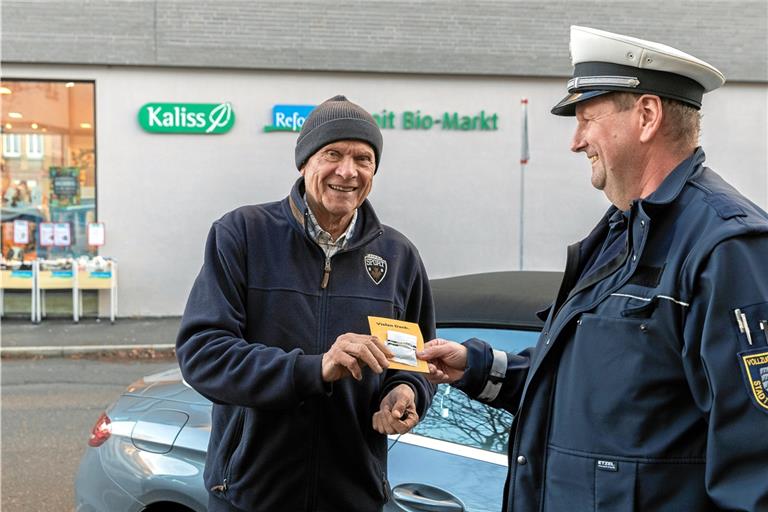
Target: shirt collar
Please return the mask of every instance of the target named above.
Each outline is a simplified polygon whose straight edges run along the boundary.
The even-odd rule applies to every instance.
[[[358,210],[355,209],[353,216],[346,230],[334,241],[331,235],[320,226],[312,210],[309,206],[305,192],[303,199],[307,208],[309,223],[307,227],[309,234],[315,241],[320,242],[321,240],[330,242],[337,246],[344,248],[353,237],[355,227],[358,215]]]

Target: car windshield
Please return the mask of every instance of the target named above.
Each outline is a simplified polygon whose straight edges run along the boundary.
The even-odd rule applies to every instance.
[[[442,383],[438,388],[432,404],[425,417],[414,429],[412,433],[432,438],[499,453],[506,454],[508,435],[513,416],[504,410],[490,407],[470,399],[463,392]],[[436,336],[446,339],[460,341],[475,337],[486,341],[495,348],[512,353],[517,353],[536,343],[539,332],[504,329],[474,328],[438,328]]]

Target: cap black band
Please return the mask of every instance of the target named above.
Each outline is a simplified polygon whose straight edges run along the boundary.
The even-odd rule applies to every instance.
[[[704,87],[692,79],[673,73],[603,62],[583,62],[575,65],[573,75],[575,87],[569,89],[569,93],[591,91],[619,91],[643,94],[652,94],[683,102],[700,110]],[[638,83],[628,80],[625,85],[621,85],[615,80],[617,77],[636,78]],[[602,81],[598,80],[590,81],[586,78],[606,77],[603,83],[589,83]],[[614,81],[613,85],[607,84]]]

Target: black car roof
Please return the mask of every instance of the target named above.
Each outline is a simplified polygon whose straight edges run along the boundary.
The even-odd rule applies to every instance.
[[[536,312],[545,308],[553,302],[562,279],[562,272],[532,271],[502,271],[458,276],[430,280],[436,309],[436,320],[438,327],[459,327],[463,326],[484,327],[500,327],[517,328],[531,330],[540,329],[544,323],[536,317]]]

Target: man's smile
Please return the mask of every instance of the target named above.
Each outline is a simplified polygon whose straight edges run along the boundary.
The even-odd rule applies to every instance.
[[[326,186],[332,190],[340,192],[352,192],[358,189],[356,188],[358,187],[347,186],[337,185],[333,185],[329,184]]]

